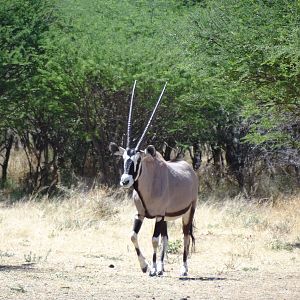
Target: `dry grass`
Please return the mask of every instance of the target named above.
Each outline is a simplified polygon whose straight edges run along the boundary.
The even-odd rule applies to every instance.
[[[66,199],[60,199],[50,200],[46,198],[40,199],[30,199],[24,202],[17,202],[13,204],[7,204],[3,203],[0,212],[0,240],[3,241],[0,249],[2,253],[17,253],[19,246],[24,249],[28,249],[22,254],[32,253],[36,256],[41,256],[45,257],[46,253],[56,251],[74,250],[74,244],[68,245],[64,243],[65,237],[74,234],[84,243],[84,237],[88,231],[92,231],[96,232],[110,220],[112,223],[118,214],[119,210],[118,205],[119,201],[115,199],[115,195],[110,190],[103,189],[91,191],[87,193],[71,191]],[[76,244],[80,247],[79,243]]]
[[[209,239],[209,243],[216,238],[214,246],[205,248],[207,244],[201,249],[204,251],[209,251],[208,255],[212,255],[212,250],[215,250],[215,257],[220,256],[222,261],[218,267],[221,272],[225,269],[254,269],[263,268],[266,263],[275,263],[279,256],[283,258],[289,257],[293,260],[295,254],[299,259],[300,237],[300,200],[298,196],[290,199],[280,201],[275,206],[271,203],[257,204],[259,203],[249,203],[242,199],[238,199],[217,204],[212,204],[208,203],[198,208],[198,221],[197,226],[202,232],[202,236],[207,235],[213,237]],[[208,241],[204,237],[204,242]]]
[[[76,276],[71,272],[78,272],[78,267],[86,277],[89,272],[95,272],[94,276],[101,276],[97,272],[98,268],[105,270],[109,266],[129,267],[135,275],[140,273],[135,253],[129,238],[133,216],[135,211],[132,202],[123,194],[117,194],[107,189],[100,189],[86,193],[70,192],[69,197],[65,199],[29,201],[8,205],[3,202],[0,208],[0,266],[26,264],[30,263],[53,270],[56,280],[61,280],[60,276]],[[196,253],[192,254],[190,266],[191,273],[196,276],[208,276],[212,274],[219,276],[233,272],[241,272],[245,274],[257,274],[262,277],[267,273],[298,272],[300,261],[300,197],[296,197],[288,199],[283,199],[276,204],[270,203],[251,203],[239,198],[222,202],[209,201],[199,204],[196,215]],[[178,241],[182,239],[180,220],[169,223],[169,233],[171,249],[168,255],[167,274],[177,275],[181,260],[181,248]],[[155,221],[146,220],[141,230],[140,239],[141,248],[149,259],[152,255],[151,237]],[[17,289],[23,292],[24,286],[10,284],[8,288],[15,293]],[[116,277],[126,270],[116,269]],[[108,288],[107,295],[111,292]]]
[[[87,232],[96,234],[100,230],[112,229],[120,239],[127,243],[127,236],[130,231],[134,209],[130,201],[125,194],[117,194],[108,189],[98,189],[86,193],[70,190],[67,199],[60,199],[50,200],[46,198],[36,201],[32,199],[25,202],[20,202],[10,205],[3,203],[0,212],[0,229],[1,245],[1,253],[8,253],[13,252],[16,245],[30,245],[31,251],[35,251],[35,247],[48,251],[54,240],[59,244],[66,234],[76,233],[83,243]],[[195,218],[197,243],[197,252],[202,254],[206,251],[211,252],[212,248],[205,245],[206,237],[210,237],[209,242],[215,242],[215,250],[231,257],[242,257],[251,259],[262,255],[269,256],[276,252],[285,251],[292,252],[298,248],[300,243],[300,199],[296,196],[287,200],[283,199],[276,204],[268,203],[261,204],[253,202],[249,203],[243,199],[239,198],[222,202],[209,201],[199,204]],[[181,252],[179,242],[181,238],[181,221],[169,222],[170,240],[170,253]],[[154,222],[149,220],[144,223],[141,234],[142,242],[150,244],[151,236]],[[107,230],[107,239],[112,237]],[[78,243],[76,247],[82,247]],[[45,245],[49,244],[49,248]]]

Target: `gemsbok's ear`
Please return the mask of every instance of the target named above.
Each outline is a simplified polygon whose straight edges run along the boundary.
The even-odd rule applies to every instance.
[[[145,150],[145,154],[147,155],[151,155],[153,157],[157,156],[156,155],[156,150],[154,146],[153,145],[149,145]]]
[[[109,149],[112,153],[113,154],[117,156],[123,156],[123,154],[125,151],[125,149],[121,147],[117,146],[117,144],[116,143],[112,143],[112,141],[109,145]]]

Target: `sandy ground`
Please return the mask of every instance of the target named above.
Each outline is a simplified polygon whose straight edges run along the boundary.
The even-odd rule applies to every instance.
[[[125,207],[111,220],[99,221],[96,226],[66,229],[49,225],[50,221],[41,214],[35,218],[39,211],[18,208],[13,209],[1,208],[0,221],[0,299],[165,299],[169,300],[192,299],[300,299],[300,243],[291,244],[288,250],[266,250],[261,241],[262,236],[249,227],[242,229],[229,226],[219,227],[214,223],[199,220],[196,232],[196,251],[189,260],[189,276],[183,279],[178,277],[181,260],[181,250],[176,241],[181,238],[180,221],[171,222],[169,235],[175,254],[168,254],[165,274],[161,277],[150,277],[140,271],[135,252],[129,238],[132,217],[135,210],[131,207]],[[151,239],[154,222],[146,219],[140,234],[140,245],[146,257],[151,258]],[[214,211],[203,209],[197,212],[195,220],[215,214]]]

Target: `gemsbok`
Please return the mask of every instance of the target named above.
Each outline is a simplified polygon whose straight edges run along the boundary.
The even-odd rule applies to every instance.
[[[125,188],[133,187],[133,197],[137,212],[134,219],[133,230],[131,234],[131,240],[135,248],[141,268],[144,273],[150,270],[149,276],[163,275],[164,269],[164,258],[166,254],[168,242],[167,225],[166,221],[172,220],[182,217],[182,222],[184,238],[183,260],[183,264],[180,271],[180,276],[187,276],[188,272],[187,260],[189,252],[191,237],[194,244],[193,227],[193,220],[197,201],[198,187],[198,179],[192,167],[186,161],[165,161],[161,154],[151,145],[147,146],[145,150],[141,150],[141,145],[163,96],[167,83],[165,84],[149,120],[140,138],[135,147],[131,147],[130,132],[131,134],[131,122],[132,110],[136,80],[132,90],[129,112],[126,149],[116,145],[115,143],[110,143],[110,151],[115,155],[122,156],[124,161],[124,170],[120,180],[120,185]],[[152,239],[153,252],[152,267],[149,266],[139,247],[138,240],[138,234],[145,217],[148,218],[156,218],[156,222]],[[162,247],[159,264],[157,262],[157,255],[160,234]]]

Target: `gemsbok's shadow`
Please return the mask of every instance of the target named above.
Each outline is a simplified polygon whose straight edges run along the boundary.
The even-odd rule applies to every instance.
[[[189,276],[187,277],[179,277],[179,280],[186,281],[220,281],[225,280],[228,278],[220,277],[207,277],[203,276],[195,277]]]
[[[300,242],[297,242],[289,244],[292,248],[299,249],[300,249]]]
[[[15,265],[0,265],[0,272],[5,271],[22,271],[26,270],[26,271],[30,270],[34,270],[34,267],[32,267],[36,264],[32,263],[25,263],[27,264]]]

